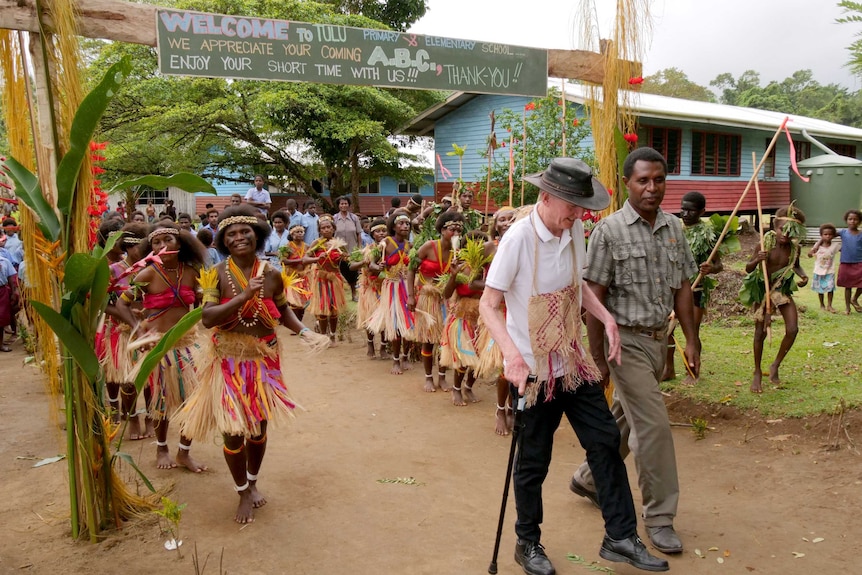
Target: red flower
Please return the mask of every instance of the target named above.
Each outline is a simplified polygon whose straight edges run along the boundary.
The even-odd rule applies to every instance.
[[[576,117],[572,122],[572,125],[576,127],[579,125],[579,121]]]
[[[636,143],[638,141],[638,137],[637,134],[631,133],[627,133],[623,135],[624,140],[632,144]]]
[[[614,192],[612,188],[607,188],[608,192],[610,196],[613,196]]]
[[[644,82],[644,78],[639,76],[637,77],[633,77],[628,80],[629,85],[638,85],[643,83]]]
[[[107,161],[105,157],[100,155],[92,154],[91,159],[96,162],[102,162]]]
[[[103,142],[99,143],[90,141],[90,147],[91,151],[102,150],[106,149],[107,143],[108,142]]]
[[[93,174],[99,174],[104,173],[107,171],[105,169],[99,166],[92,166],[91,170]]]
[[[587,221],[591,221],[593,217],[593,213],[589,210],[585,210],[582,215],[581,220],[586,222]]]
[[[525,106],[525,111],[531,111],[535,110],[536,106],[534,102],[531,102],[526,105]]]
[[[506,143],[504,140],[501,144],[501,147],[506,147]]]

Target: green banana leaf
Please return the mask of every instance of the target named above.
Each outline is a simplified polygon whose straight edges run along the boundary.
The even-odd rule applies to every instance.
[[[91,343],[86,340],[82,335],[68,320],[53,309],[41,302],[31,300],[30,304],[33,308],[45,321],[54,332],[90,381],[96,381],[99,375],[100,365]]]
[[[99,259],[97,267],[95,269],[90,291],[89,312],[89,327],[91,335],[95,335],[100,318],[105,308],[108,297],[108,288],[111,277],[110,269],[105,259]]]
[[[139,468],[130,454],[123,452],[116,452],[113,457],[115,458],[118,457],[124,461],[132,467],[139,476],[143,482],[146,487],[153,493],[157,492],[154,487],[150,481]]]
[[[52,242],[56,241],[60,236],[61,226],[58,216],[43,194],[39,180],[33,173],[10,156],[5,163],[7,172],[15,185],[15,195],[36,214],[39,220],[37,226],[45,237]]]
[[[119,241],[126,232],[121,232],[117,233],[114,233],[107,238],[106,239],[104,248],[98,244],[92,249],[91,255],[96,258],[102,258],[113,249],[117,241]]]
[[[83,303],[86,299],[89,292],[92,286],[95,273],[99,263],[105,261],[84,253],[74,253],[67,261],[65,265],[64,278],[64,284],[65,290],[64,297],[69,296],[72,302]]]
[[[184,172],[168,176],[149,175],[123,181],[118,183],[113,186],[110,193],[114,193],[119,190],[125,189],[138,186],[147,186],[156,189],[164,189],[170,186],[179,188],[189,193],[201,192],[215,195],[217,193],[214,187],[204,179],[194,174]]]
[[[201,319],[203,308],[199,307],[187,313],[173,328],[166,332],[159,341],[147,354],[143,360],[139,371],[135,379],[134,384],[138,393],[140,393],[146,383],[149,376],[168,351],[175,346],[178,341]]]
[[[86,154],[90,153],[89,145],[101,117],[124,81],[131,71],[131,60],[127,55],[110,68],[101,81],[84,99],[80,105],[73,120],[70,132],[69,150],[62,158],[57,169],[57,207],[61,213],[68,216],[70,214],[79,173]]]

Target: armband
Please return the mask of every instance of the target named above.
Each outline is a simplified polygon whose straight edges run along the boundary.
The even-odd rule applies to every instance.
[[[220,303],[220,290],[217,288],[208,288],[201,290],[203,291],[202,304],[213,303],[217,304]]]
[[[275,302],[276,307],[281,307],[286,306],[288,302],[286,294],[283,291],[277,295],[273,298],[274,304]]]
[[[118,298],[129,304],[133,303],[137,299],[135,296],[137,290],[133,289],[128,289],[121,294]]]

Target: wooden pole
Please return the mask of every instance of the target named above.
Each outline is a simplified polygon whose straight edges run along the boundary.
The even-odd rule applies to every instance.
[[[509,192],[508,205],[513,206],[514,175],[514,132],[512,132],[510,136],[509,153],[510,158],[509,165]]]
[[[567,128],[566,123],[567,120],[566,83],[564,78],[561,84],[561,97],[562,113],[561,118],[562,130],[561,141],[562,157],[567,157],[566,131]]]
[[[765,251],[764,246],[763,217],[761,202],[761,197],[758,183],[756,179],[754,184],[755,188],[759,226],[759,246],[761,251]],[[765,285],[765,294],[766,314],[771,313],[770,280],[766,260],[761,262]],[[752,150],[752,164],[756,169],[756,154]]]
[[[520,189],[520,206],[524,206],[525,180],[524,182],[527,158],[527,131],[526,106],[523,110],[523,122],[522,145],[522,171]]]

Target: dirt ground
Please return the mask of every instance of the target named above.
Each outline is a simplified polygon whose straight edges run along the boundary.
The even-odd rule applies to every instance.
[[[361,336],[354,332],[353,340],[310,360],[295,349],[289,353],[291,391],[304,408],[291,428],[272,431],[259,485],[269,501],[244,528],[232,521],[237,499],[217,441],[194,444],[193,453],[211,467],[204,475],[154,469],[154,446],[149,440],[125,444],[157,487],[175,482],[171,497],[187,505],[181,521],[182,555],[166,549],[155,516],[133,521],[98,545],[70,540],[65,461],[33,469],[35,461],[65,450],[37,371],[23,363],[21,344],[0,359],[0,482],[6,495],[0,499],[0,524],[5,526],[0,547],[0,573],[147,573],[195,573],[192,558],[195,548],[207,574],[485,574],[491,557],[510,440],[493,434],[494,387],[477,383],[480,403],[456,409],[446,393],[423,394],[420,366],[399,377],[388,374],[389,362],[366,360]],[[682,492],[676,525],[687,550],[669,559],[672,572],[689,575],[720,573],[802,574],[860,572],[855,548],[862,536],[859,522],[862,457],[853,452],[844,433],[837,449],[826,449],[838,426],[831,418],[770,422],[722,408],[717,412],[669,397],[671,420],[685,423],[692,416],[705,417],[715,429],[699,442],[685,426],[674,429]],[[569,552],[597,562],[602,530],[600,514],[586,501],[569,493],[568,480],[584,454],[570,428],[561,426],[544,496],[545,512],[543,543],[559,574],[588,573],[587,566],[566,559]],[[510,497],[499,560],[500,574],[522,573],[512,559],[514,511]],[[849,437],[858,440],[862,418],[855,412],[846,420]],[[640,573],[635,568],[600,562],[621,575]],[[627,461],[636,504],[640,501],[632,460]],[[176,429],[168,438],[176,446]]]

